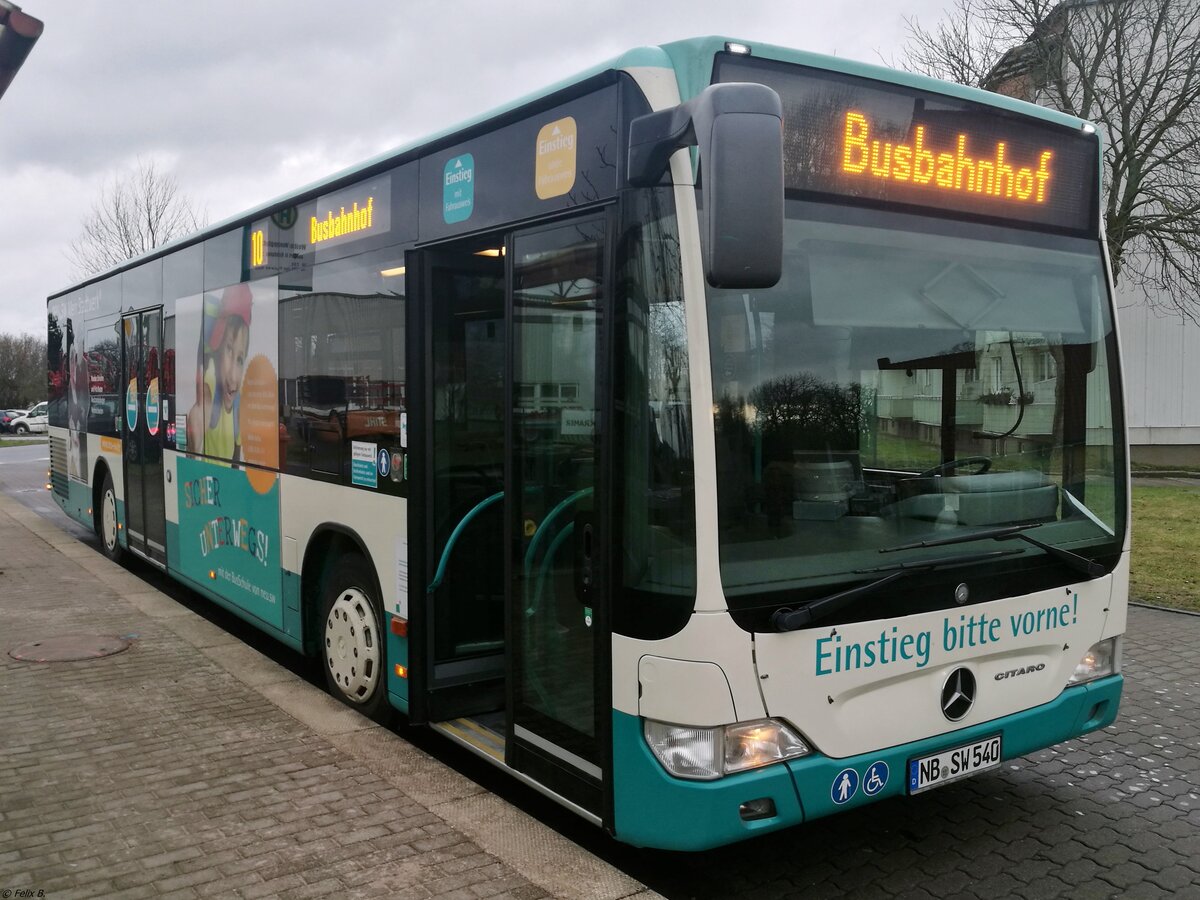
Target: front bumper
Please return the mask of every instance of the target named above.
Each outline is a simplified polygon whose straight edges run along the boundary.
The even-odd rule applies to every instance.
[[[619,840],[639,846],[695,851],[718,846],[907,793],[907,764],[910,759],[935,753],[1000,733],[1004,760],[1018,757],[1110,725],[1117,715],[1124,679],[1119,674],[1070,688],[1048,703],[1014,714],[933,737],[853,757],[833,758],[818,754],[709,782],[679,780],[666,773],[644,743],[640,717],[614,712],[614,788],[615,834]],[[890,773],[885,785],[870,795],[859,789],[842,805],[833,802],[834,780],[847,769],[855,769],[861,784],[871,766],[884,761]],[[776,816],[745,822],[738,811],[742,803],[769,797],[775,804]]]

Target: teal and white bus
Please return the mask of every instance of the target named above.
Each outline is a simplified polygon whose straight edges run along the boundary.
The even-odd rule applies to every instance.
[[[110,557],[137,556],[320,663],[333,696],[379,720],[396,710],[464,745],[628,843],[696,851],[888,798],[917,794],[1110,724],[1118,711],[1128,587],[1128,471],[1117,338],[1100,210],[1100,139],[1090,124],[1013,100],[865,65],[764,45],[705,38],[636,50],[477,120],[375,159],[130,262],[49,299],[52,491],[66,513],[95,528]]]

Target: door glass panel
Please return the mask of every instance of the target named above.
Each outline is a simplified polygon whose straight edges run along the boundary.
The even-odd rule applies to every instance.
[[[431,260],[429,272],[432,328],[432,491],[433,565],[443,573],[434,598],[434,656],[441,663],[501,652],[504,639],[503,491],[504,477],[504,386],[506,333],[504,317],[504,260],[467,254],[440,254]]]
[[[603,289],[604,219],[592,219],[514,237],[513,276],[512,504],[514,632],[517,644],[514,668],[515,725],[588,762],[596,761],[595,657],[595,605],[600,601],[595,580],[601,569],[594,499],[598,461],[598,396],[596,366]]]

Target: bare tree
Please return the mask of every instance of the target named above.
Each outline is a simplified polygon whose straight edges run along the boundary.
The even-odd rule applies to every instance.
[[[1114,277],[1142,289],[1146,296],[1200,322],[1200,0],[955,0],[952,9],[933,29],[924,28],[915,18],[907,20],[906,67],[911,70],[1037,102],[1099,124],[1105,139],[1103,212]]]
[[[70,245],[67,253],[76,277],[81,280],[201,228],[206,222],[206,217],[180,189],[174,176],[160,170],[153,160],[146,161],[139,159],[134,171],[113,177],[103,188],[100,196],[84,220],[82,233]]]

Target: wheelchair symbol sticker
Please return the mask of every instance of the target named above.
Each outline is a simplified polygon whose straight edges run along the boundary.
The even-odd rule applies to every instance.
[[[877,761],[869,766],[864,777],[863,786],[864,795],[875,796],[886,786],[889,776],[889,767],[884,761]]]
[[[835,777],[831,786],[831,800],[838,805],[846,804],[856,793],[859,783],[859,776],[856,770],[852,768],[847,768],[838,773]]]

